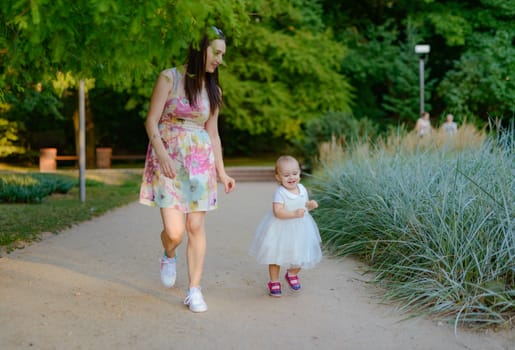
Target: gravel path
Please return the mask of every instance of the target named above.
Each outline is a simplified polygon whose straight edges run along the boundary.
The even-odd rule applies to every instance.
[[[203,285],[204,295],[210,309],[204,314],[192,314],[182,303],[187,283],[183,244],[179,250],[178,279],[176,287],[167,290],[160,285],[158,267],[161,252],[159,234],[161,224],[158,210],[134,203],[55,235],[48,235],[42,241],[0,258],[0,349],[271,349],[376,349],[415,350],[440,349],[515,350],[514,332],[492,333],[474,333],[461,331],[455,336],[452,327],[421,318],[405,320],[389,305],[380,305],[358,271],[358,264],[351,259],[326,259],[314,269],[301,272],[303,290],[300,295],[286,295],[276,300],[266,295],[267,268],[256,264],[246,251],[254,229],[269,206],[275,183],[239,183],[234,193],[220,195],[220,208],[208,214],[208,249]]]

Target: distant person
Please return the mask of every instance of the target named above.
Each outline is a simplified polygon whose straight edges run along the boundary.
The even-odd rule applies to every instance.
[[[318,207],[317,201],[309,199],[307,190],[300,182],[301,171],[298,161],[290,156],[280,156],[276,162],[275,169],[275,177],[279,185],[274,194],[272,209],[266,215],[257,228],[250,245],[250,255],[254,256],[260,264],[267,264],[269,271],[268,293],[271,297],[281,297],[282,291],[279,277],[281,266],[287,266],[287,271],[284,277],[291,291],[297,292],[302,289],[298,275],[302,268],[310,268],[321,261],[322,255],[320,244],[321,240],[318,228],[309,211]]]
[[[457,131],[457,125],[453,120],[454,118],[452,114],[447,114],[446,117],[446,122],[442,124],[441,128],[448,134],[450,135],[454,135]]]
[[[161,72],[155,84],[150,103],[145,125],[150,142],[148,148],[139,200],[142,204],[159,207],[163,226],[161,237],[164,252],[160,262],[160,274],[163,285],[169,288],[174,286],[176,279],[176,249],[182,241],[185,230],[188,236],[186,258],[188,267],[189,287],[184,303],[194,312],[203,312],[208,309],[203,297],[200,285],[206,251],[205,212],[217,209],[217,176],[223,185],[227,194],[235,188],[235,181],[225,172],[218,128],[218,116],[222,101],[222,92],[218,80],[218,69],[226,50],[225,38],[221,30],[213,26],[202,39],[199,45],[191,44],[185,67],[167,69]]]
[[[416,131],[418,136],[420,137],[424,137],[426,135],[430,134],[431,131],[430,116],[428,112],[423,112],[421,116],[417,121],[415,128],[415,132]]]

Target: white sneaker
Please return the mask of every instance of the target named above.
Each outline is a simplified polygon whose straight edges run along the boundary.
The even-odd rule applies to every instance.
[[[208,307],[203,298],[200,287],[193,287],[192,289],[191,287],[187,296],[184,301],[184,304],[189,306],[190,311],[195,312],[203,312],[207,311]]]
[[[166,287],[170,288],[174,286],[176,279],[176,258],[169,258],[165,255],[161,258],[160,271],[160,275],[162,284]]]

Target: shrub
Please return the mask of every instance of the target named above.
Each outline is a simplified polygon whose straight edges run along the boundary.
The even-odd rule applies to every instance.
[[[385,299],[399,301],[401,311],[429,313],[454,322],[456,328],[460,324],[474,325],[511,324],[515,313],[515,236],[513,230],[513,219],[515,212],[515,183],[514,136],[513,130],[498,138],[487,138],[476,147],[439,147],[436,142],[416,143],[411,147],[405,147],[409,139],[386,142],[372,149],[370,145],[355,147],[350,151],[340,151],[340,159],[317,172],[313,179],[314,198],[318,200],[320,207],[313,214],[319,224],[324,243],[329,252],[339,255],[355,255],[368,263],[368,270],[374,273],[374,281],[385,288]]]
[[[0,203],[37,203],[42,202],[43,198],[53,193],[66,193],[76,184],[76,180],[70,177],[60,175],[48,174],[0,174]]]
[[[13,155],[24,154],[26,150],[21,143],[20,136],[26,130],[21,122],[11,121],[0,117],[0,158],[4,158]]]

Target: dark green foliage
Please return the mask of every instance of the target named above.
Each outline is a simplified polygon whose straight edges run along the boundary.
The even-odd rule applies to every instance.
[[[75,186],[77,181],[70,177],[59,175],[34,173],[36,174],[0,174],[0,203],[41,203],[44,198],[53,193],[66,193]]]
[[[467,117],[471,119],[476,115],[498,117],[507,120],[512,119],[515,112],[515,79],[512,74],[515,70],[515,48],[513,44],[515,39],[515,30],[498,30],[493,35],[489,33],[473,34],[474,40],[470,48],[455,63],[453,70],[449,72],[439,85],[438,94],[447,102],[448,110],[463,118]]]
[[[330,31],[322,29],[321,18],[316,19],[315,15],[321,12],[319,5],[309,1],[296,1],[292,3],[258,2],[250,6],[252,17],[247,30],[242,33],[241,44],[237,47],[229,47],[226,55],[227,69],[222,69],[221,78],[224,89],[224,106],[221,112],[224,122],[231,125],[230,129],[244,132],[267,142],[280,138],[290,143],[301,138],[303,124],[330,111],[350,111],[350,102],[352,98],[352,90],[341,70],[341,61],[345,55],[345,48],[335,41]],[[305,18],[306,8],[318,9]]]
[[[296,144],[297,152],[303,160],[303,165],[310,169],[318,161],[319,149],[322,143],[332,142],[333,138],[340,142],[344,142],[350,144],[357,143],[374,139],[377,135],[377,127],[372,121],[366,118],[358,119],[353,116],[349,113],[337,112],[329,112],[319,118],[310,120],[306,123],[302,138]]]
[[[228,39],[226,66],[221,68],[221,79],[224,92],[224,106],[220,114],[227,129],[259,137],[266,142],[274,143],[278,140],[289,142],[300,137],[302,124],[328,111],[350,111],[351,89],[340,69],[340,62],[345,53],[345,48],[335,41],[323,22],[323,9],[318,1],[297,0],[293,1],[246,1],[234,0],[212,1],[179,1],[153,0],[140,3],[113,1],[94,2],[79,0],[72,5],[46,1],[30,4],[21,0],[10,0],[0,5],[0,18],[5,19],[0,26],[0,40],[7,48],[0,53],[2,58],[0,77],[3,100],[12,105],[9,117],[34,125],[52,112],[51,100],[40,100],[37,105],[30,103],[36,84],[42,81],[41,94],[52,93],[60,97],[66,89],[76,89],[78,78],[89,78],[88,89],[124,90],[129,93],[109,94],[115,101],[106,104],[91,91],[91,103],[96,104],[93,116],[98,132],[99,145],[126,149],[140,143],[140,136],[130,145],[118,135],[123,132],[133,133],[140,129],[139,135],[146,137],[141,123],[123,117],[123,111],[109,111],[111,106],[126,106],[127,114],[145,116],[154,81],[162,69],[183,64],[186,50],[191,41],[195,42],[207,26],[215,23],[223,29]],[[64,112],[70,126],[73,110]],[[117,128],[124,123],[132,123],[135,128]],[[253,151],[251,139],[247,139],[246,150]],[[58,129],[70,131],[66,127],[59,125]],[[338,94],[326,92],[334,89]],[[55,102],[54,107],[63,110]],[[28,108],[32,113],[23,113]],[[144,151],[143,140],[140,150]]]
[[[508,121],[515,112],[513,90],[514,53],[515,31],[513,24],[515,4],[514,0],[448,1],[403,0],[395,1],[335,1],[323,0],[325,22],[334,29],[335,36],[348,47],[348,54],[343,63],[343,68],[355,92],[353,113],[358,116],[366,116],[379,123],[397,125],[403,123],[413,126],[418,116],[419,92],[417,57],[413,50],[415,44],[426,43],[432,46],[426,64],[426,104],[433,117],[442,120],[440,116],[452,112],[459,123],[466,119],[485,124],[492,115]]]
[[[148,138],[144,126],[144,119],[141,117],[139,108],[128,105],[131,100],[131,96],[126,93],[118,92],[105,88],[94,88],[89,94],[91,109],[95,126],[96,147],[112,147],[117,154],[127,153],[128,154],[144,154],[148,142]]]
[[[136,125],[133,115],[145,116],[154,81],[162,69],[183,64],[186,48],[212,24],[218,24],[228,36],[227,52],[220,76],[224,93],[224,106],[221,111],[221,127],[230,133],[226,151],[245,150],[245,154],[262,151],[254,147],[256,138],[276,148],[301,142],[306,122],[330,112],[350,112],[358,118],[368,118],[384,130],[400,124],[414,125],[419,109],[418,56],[412,51],[416,43],[428,43],[432,47],[426,63],[426,105],[434,120],[442,120],[445,113],[454,113],[456,121],[471,120],[483,125],[491,115],[508,121],[514,115],[514,58],[513,0],[435,1],[423,0],[365,1],[297,0],[292,1],[242,0],[153,0],[138,2],[112,0],[94,1],[79,0],[72,2],[9,0],[0,3],[0,117],[10,122],[16,121],[19,134],[16,140],[0,135],[0,154],[37,150],[41,146],[75,145],[71,117],[73,111],[62,105],[63,92],[76,88],[78,78],[86,78],[92,96],[95,89],[117,91],[109,95],[114,101],[90,100],[97,104],[94,117],[101,145],[125,149],[127,140],[112,135],[138,132],[131,147],[144,149],[144,135],[137,126],[117,129],[124,121]],[[109,112],[110,106],[126,106],[120,110]],[[127,120],[121,115],[125,110],[132,119]],[[54,135],[57,130],[67,135]]]
[[[53,76],[58,72],[66,73],[70,71],[75,78],[92,78],[119,87],[130,87],[134,84],[139,84],[164,63],[181,57],[191,41],[197,41],[204,32],[205,28],[218,20],[225,21],[230,30],[238,24],[243,25],[246,20],[242,2],[233,0],[205,1],[183,1],[149,0],[141,2],[110,0],[95,2],[84,0],[77,0],[72,3],[49,1],[28,2],[21,0],[10,0],[1,2],[0,9],[1,29],[0,42],[5,49],[5,68],[10,68],[3,73],[9,76],[22,74],[24,67],[38,81],[46,75]]]
[[[0,117],[21,122],[31,131],[27,136],[30,142],[19,140],[14,146],[29,147],[34,144],[39,132],[43,133],[54,130],[66,131],[71,137],[72,142],[62,142],[61,137],[42,138],[43,147],[74,144],[72,115],[76,108],[65,112],[60,100],[68,89],[77,89],[79,79],[87,79],[86,87],[92,89],[96,85],[117,90],[125,89],[144,95],[147,101],[151,93],[153,84],[160,71],[174,64],[181,64],[186,50],[191,41],[197,41],[209,26],[219,21],[228,26],[224,28],[233,41],[237,41],[239,29],[245,25],[248,16],[243,12],[243,3],[238,0],[198,1],[183,1],[151,0],[141,2],[105,0],[100,2],[81,0],[70,2],[9,0],[0,2]],[[61,123],[63,113],[67,123]],[[94,128],[92,123],[88,130]],[[4,148],[0,141],[0,149]],[[100,108],[110,108],[106,105]]]

